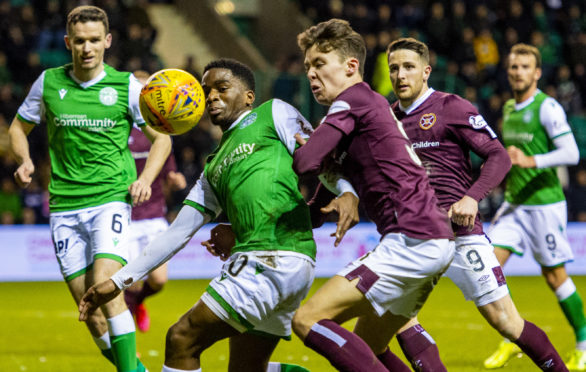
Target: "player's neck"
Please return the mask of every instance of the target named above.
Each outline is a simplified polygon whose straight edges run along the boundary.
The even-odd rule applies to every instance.
[[[104,71],[104,67],[103,63],[99,64],[95,69],[88,70],[85,70],[80,68],[76,68],[76,66],[73,67],[73,75],[79,80],[83,82],[86,82],[91,80],[95,78],[103,71]]]
[[[528,89],[524,91],[521,91],[513,92],[514,99],[517,104],[524,102],[535,95],[537,90],[537,86],[533,86]]]

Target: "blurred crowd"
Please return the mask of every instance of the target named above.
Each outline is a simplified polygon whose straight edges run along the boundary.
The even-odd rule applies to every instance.
[[[431,50],[432,73],[430,83],[433,88],[458,94],[475,104],[491,126],[499,133],[502,104],[511,97],[504,66],[508,51],[514,43],[525,42],[537,46],[543,56],[543,75],[539,87],[558,100],[565,109],[584,159],[586,159],[586,2],[577,0],[520,1],[516,0],[384,0],[326,1],[294,0],[313,23],[336,17],[349,20],[353,28],[363,35],[367,45],[365,80],[391,101],[395,100],[388,76],[385,51],[387,44],[398,37],[411,36],[427,42]],[[81,2],[70,0],[0,0],[0,224],[31,224],[48,223],[48,197],[46,192],[50,171],[46,140],[46,128],[42,124],[29,135],[36,170],[33,184],[25,190],[18,189],[11,177],[17,165],[7,152],[7,128],[33,82],[45,68],[70,62],[70,53],[64,48],[65,18],[68,10]],[[106,63],[121,70],[154,72],[164,67],[151,48],[158,34],[146,11],[148,0],[98,0],[87,2],[104,8],[109,15],[113,43],[106,55]],[[303,72],[302,57],[297,55],[278,57],[274,64],[278,73],[273,83],[271,95],[294,104],[316,125],[325,111],[311,97]],[[174,138],[174,151],[179,171],[183,172],[190,186],[198,178],[207,155],[214,149],[221,134],[205,116],[194,130]],[[570,220],[586,221],[586,162],[561,173],[568,199]],[[481,212],[488,221],[503,200],[502,190],[498,188],[481,203]],[[186,192],[174,193],[168,191],[170,219],[180,206]],[[302,180],[301,189],[308,198],[315,186],[315,180]],[[198,76],[193,57],[189,56],[182,67]],[[480,166],[480,159],[473,158],[476,165]]]

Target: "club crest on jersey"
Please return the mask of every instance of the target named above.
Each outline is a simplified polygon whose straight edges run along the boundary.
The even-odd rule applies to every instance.
[[[255,122],[257,118],[257,113],[252,113],[252,114],[247,116],[241,123],[239,126],[239,129],[243,129],[248,126]]]
[[[116,103],[118,98],[118,94],[116,90],[114,88],[108,87],[104,87],[106,88],[101,89],[99,94],[99,98],[101,103],[107,106],[111,106],[115,104]]]
[[[420,128],[424,130],[428,130],[435,124],[436,120],[436,115],[433,113],[428,113],[421,116],[419,124]]]

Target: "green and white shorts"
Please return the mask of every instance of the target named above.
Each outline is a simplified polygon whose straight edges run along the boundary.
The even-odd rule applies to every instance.
[[[521,256],[527,251],[531,251],[536,261],[543,267],[554,267],[567,262],[573,260],[573,254],[567,238],[566,230],[567,220],[567,212],[566,201],[556,203],[536,206],[514,205],[505,202],[498,210],[493,223],[488,231],[488,235],[493,245],[510,251]]]
[[[131,208],[129,204],[122,202],[111,202],[99,206],[71,211],[50,213],[50,227],[56,255],[63,276],[67,282],[87,272],[91,267],[95,258],[109,258],[125,265],[128,260],[127,242]]]
[[[252,252],[240,252],[233,254],[223,267],[220,275],[211,281],[201,299],[216,315],[242,333],[247,332],[256,333],[271,337],[290,339],[291,335],[291,322],[293,315],[309,291],[314,279],[314,263],[310,257],[293,252],[281,251],[256,251]]]

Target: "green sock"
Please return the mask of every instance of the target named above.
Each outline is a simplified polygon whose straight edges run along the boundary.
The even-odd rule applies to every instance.
[[[574,330],[576,337],[577,342],[584,341],[586,340],[586,319],[584,313],[583,306],[583,302],[580,296],[576,290],[575,292],[565,299],[559,302],[562,309],[564,313],[570,324]]]
[[[281,372],[311,372],[307,369],[297,365],[281,363]]]
[[[116,364],[114,360],[114,357],[112,353],[111,349],[104,349],[102,350],[101,351],[102,355],[108,359],[115,367],[116,365]]]
[[[136,354],[136,347],[135,332],[132,332],[117,336],[110,336],[112,353],[116,362],[117,370],[119,372],[136,372],[138,364]]]

